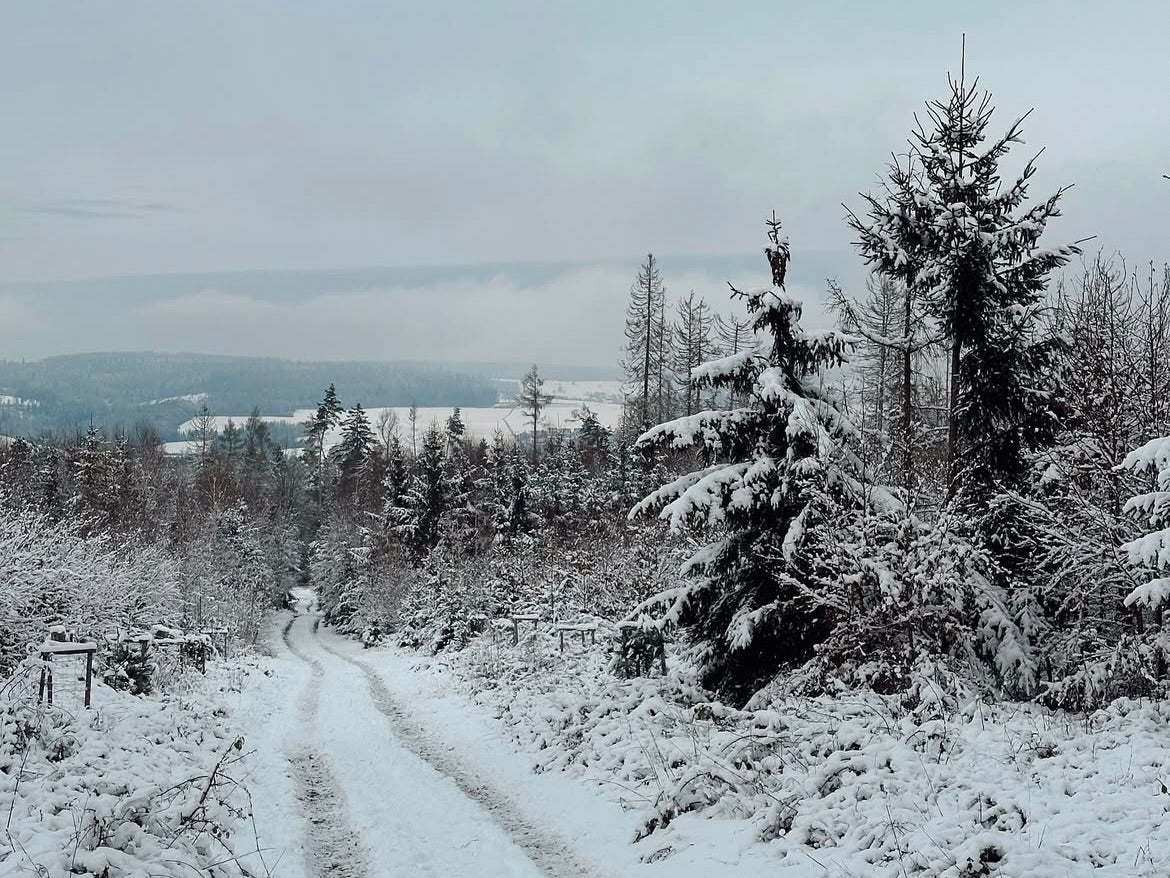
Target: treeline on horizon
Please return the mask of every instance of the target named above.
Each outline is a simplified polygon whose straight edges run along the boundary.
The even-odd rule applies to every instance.
[[[0,404],[0,435],[32,437],[83,434],[92,423],[111,434],[150,425],[164,441],[180,439],[177,428],[206,406],[212,413],[245,417],[258,406],[265,415],[292,415],[296,410],[314,407],[321,388],[332,382],[343,383],[359,399],[372,406],[491,406],[497,401],[499,385],[493,379],[521,371],[515,365],[503,376],[490,376],[436,364],[357,362],[303,362],[280,359],[156,353],[98,353],[53,357],[30,362],[0,361],[0,394],[28,404]]]

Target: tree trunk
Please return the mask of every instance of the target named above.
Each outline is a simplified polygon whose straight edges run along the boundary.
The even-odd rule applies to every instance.
[[[959,369],[961,354],[961,342],[956,338],[952,345],[951,355],[948,422],[947,469],[947,484],[946,495],[947,499],[952,498],[957,487],[958,451],[959,432],[957,411],[959,402]]]
[[[912,373],[912,347],[910,342],[912,327],[912,304],[910,287],[907,283],[904,302],[903,337],[906,343],[902,353],[902,394],[903,398],[902,425],[903,457],[903,485],[907,492],[908,497],[912,495],[913,487],[913,455],[911,435],[913,422],[912,411],[913,378]]]

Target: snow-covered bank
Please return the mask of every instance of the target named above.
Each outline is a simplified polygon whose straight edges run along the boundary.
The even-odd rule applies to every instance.
[[[463,757],[484,767],[613,872],[623,875],[640,861],[643,875],[901,875],[1160,876],[1170,871],[1170,794],[1170,704],[1121,701],[1088,715],[1055,714],[1027,706],[972,703],[958,709],[909,712],[877,696],[777,700],[765,709],[738,712],[706,701],[678,675],[669,680],[616,680],[606,673],[600,649],[559,653],[550,638],[503,650],[480,643],[459,654],[430,659],[389,647],[363,652],[358,644],[335,642],[375,669],[388,688]]]
[[[249,824],[250,798],[241,779],[249,752],[217,696],[232,685],[234,675],[225,667],[211,678],[169,695],[142,698],[95,685],[93,709],[73,712],[62,706],[37,705],[28,697],[0,704],[0,795],[6,827],[0,839],[0,875],[32,874],[52,878],[68,875],[95,876],[140,875],[190,877],[192,873],[225,878],[243,876],[257,844]]]
[[[526,818],[572,840],[575,847],[608,874],[707,878],[714,874],[736,878],[764,875],[807,875],[811,860],[786,872],[770,849],[756,844],[751,826],[743,822],[682,818],[668,837],[655,836],[631,845],[638,818],[636,808],[644,802],[644,793],[601,774],[585,778],[558,772],[535,772],[532,757],[517,750],[507,728],[498,721],[498,704],[491,698],[470,698],[471,684],[467,669],[444,660],[424,659],[409,651],[394,648],[362,649],[361,645],[322,629],[321,636],[330,649],[346,654],[370,668],[415,723],[486,783],[516,802]],[[518,687],[497,692],[502,700],[517,696]]]

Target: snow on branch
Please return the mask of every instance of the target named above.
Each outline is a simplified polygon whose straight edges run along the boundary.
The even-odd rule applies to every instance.
[[[763,359],[755,350],[746,350],[701,364],[692,370],[691,377],[692,383],[697,386],[717,386],[745,379],[758,369]]]
[[[748,408],[738,408],[728,411],[720,410],[703,412],[678,418],[651,428],[637,438],[635,445],[642,448],[666,445],[671,448],[682,449],[693,447],[698,441],[708,451],[718,454],[726,452],[730,439],[753,427],[759,418],[758,412]]]

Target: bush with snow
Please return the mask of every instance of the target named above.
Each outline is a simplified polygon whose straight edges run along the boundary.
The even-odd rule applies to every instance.
[[[1124,604],[1159,608],[1170,599],[1170,436],[1151,440],[1129,454],[1122,463],[1122,468],[1140,473],[1154,472],[1154,488],[1129,500],[1125,507],[1126,512],[1140,513],[1155,530],[1127,543],[1123,547],[1132,563],[1159,571],[1168,571],[1167,575],[1156,575],[1129,593]]]
[[[238,783],[244,747],[213,698],[202,692],[145,699],[98,685],[93,709],[73,714],[60,707],[34,704],[29,698],[0,699],[0,801],[4,801],[7,830],[0,842],[0,874],[36,874],[51,878],[73,875],[106,878],[115,875],[147,875],[176,878],[199,874],[214,878],[243,878],[247,873],[237,857],[249,847],[242,834],[251,804],[246,789]]]
[[[814,697],[789,695],[779,686],[759,693],[751,709],[738,710],[720,703],[695,682],[695,669],[672,651],[666,678],[616,679],[605,670],[607,660],[602,649],[572,650],[561,656],[550,637],[518,648],[496,648],[488,662],[482,645],[444,659],[444,679],[454,676],[494,711],[520,748],[530,753],[537,771],[567,771],[590,779],[631,810],[631,839],[646,839],[647,851],[686,847],[690,835],[708,835],[694,820],[712,818],[746,822],[777,858],[777,872],[905,877],[914,875],[971,878],[978,875],[1077,876],[1161,876],[1170,868],[1170,823],[1166,823],[1170,706],[1124,699],[1085,715],[1054,713],[1026,704],[999,704],[974,698],[958,702],[928,686],[910,708],[902,697],[859,692]],[[544,660],[533,662],[532,650],[543,650]]]

